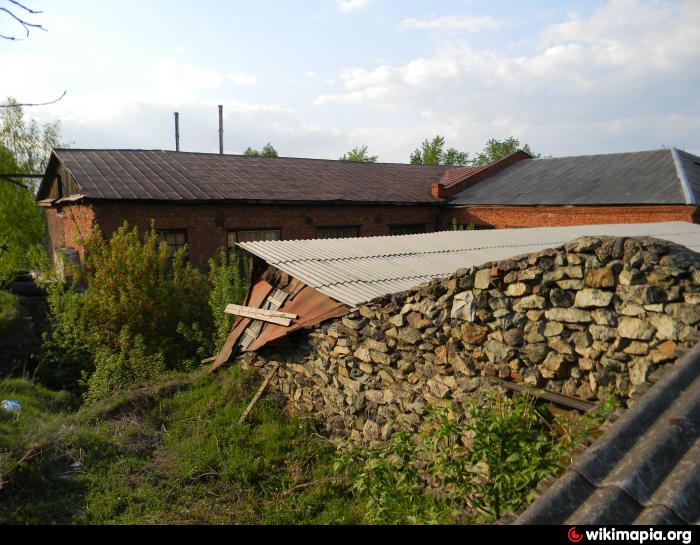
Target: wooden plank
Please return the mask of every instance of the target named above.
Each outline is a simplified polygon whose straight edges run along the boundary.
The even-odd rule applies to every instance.
[[[276,310],[272,310],[261,308],[230,304],[226,306],[225,312],[232,314],[237,314],[241,311],[243,311],[260,314],[262,315],[275,317],[293,319],[297,318],[297,314],[291,314],[283,312]],[[245,315],[244,313],[239,315]]]
[[[274,363],[270,371],[266,377],[262,384],[238,421],[238,425],[242,424],[245,419],[251,411],[272,379],[277,372],[279,368],[279,364]]]
[[[230,304],[226,307],[225,312],[231,314],[243,316],[258,320],[265,322],[273,323],[285,326],[289,326],[292,320],[297,318],[297,315],[263,309]]]
[[[576,397],[554,392],[538,389],[522,384],[495,378],[490,378],[491,382],[510,390],[528,394],[541,399],[569,408],[587,412],[594,408],[595,404]]]

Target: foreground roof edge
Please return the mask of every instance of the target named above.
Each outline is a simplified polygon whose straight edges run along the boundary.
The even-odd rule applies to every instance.
[[[679,151],[676,147],[671,148],[671,152],[681,186],[686,199],[686,204],[693,205],[698,204],[694,193],[691,187],[683,164],[679,155]]]

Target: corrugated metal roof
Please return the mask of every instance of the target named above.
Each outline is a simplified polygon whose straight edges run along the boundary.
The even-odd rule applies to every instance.
[[[643,395],[638,403],[618,420],[536,501],[516,520],[516,524],[608,525],[613,524],[700,524],[700,343],[672,368],[670,372]]]
[[[165,200],[188,201],[227,200],[264,201],[326,201],[404,203],[435,203],[443,201],[431,198],[431,185],[441,181],[445,177],[452,182],[468,175],[469,169],[457,169],[452,173],[450,167],[381,163],[368,163],[298,158],[265,158],[244,156],[150,150],[109,150],[55,149],[50,165],[64,164],[88,199]],[[47,185],[51,175],[48,170],[41,188]]]
[[[482,205],[493,204],[516,205],[583,205],[606,204],[691,204],[686,197],[671,149],[651,151],[544,159],[528,159],[520,161],[496,174],[460,192],[450,203],[458,205]],[[697,202],[700,193],[700,157],[679,150],[680,163]]]
[[[336,239],[244,242],[237,245],[336,300],[354,306],[386,294],[400,292],[434,278],[448,276],[460,268],[479,265],[561,245],[580,236],[608,235],[613,236],[652,236],[681,244],[700,252],[700,226],[682,222],[667,222],[650,224],[598,225],[479,231],[450,231],[413,235]]]

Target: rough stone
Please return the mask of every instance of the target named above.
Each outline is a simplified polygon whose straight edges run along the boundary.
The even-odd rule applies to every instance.
[[[403,314],[398,314],[389,318],[388,322],[392,325],[398,327],[402,327],[404,323],[404,318]]]
[[[378,424],[371,420],[367,420],[364,425],[362,431],[362,435],[366,441],[371,441],[375,440],[379,438],[381,434],[381,430]]]
[[[676,355],[677,345],[674,341],[666,341],[656,346],[657,347],[650,353],[650,357],[653,363],[657,364],[675,359]]]
[[[525,357],[529,361],[533,364],[537,364],[542,362],[545,358],[549,350],[548,346],[544,343],[533,343],[525,346],[520,351]]]
[[[547,319],[561,322],[574,323],[588,323],[592,321],[590,312],[572,308],[553,308],[545,311],[545,316]]]
[[[460,320],[473,321],[475,317],[476,307],[476,299],[471,291],[465,291],[454,296],[453,302],[450,314],[450,318]]]
[[[516,283],[508,285],[504,295],[511,297],[519,297],[525,295],[529,290],[528,285],[524,283]]]
[[[623,353],[637,356],[641,356],[645,355],[649,353],[649,346],[647,343],[636,341],[632,341],[628,346],[623,349]]]
[[[544,297],[537,295],[530,295],[521,298],[515,303],[513,307],[515,311],[521,312],[526,310],[537,309],[543,309],[546,303]]]
[[[360,347],[355,350],[355,351],[353,355],[359,360],[363,362],[371,362],[370,350],[366,347]]]
[[[642,384],[646,381],[647,374],[649,369],[650,362],[647,359],[641,358],[635,361],[630,365],[629,370],[629,379],[632,384],[636,386]]]
[[[416,330],[412,328],[408,327],[403,327],[398,332],[397,339],[402,342],[409,344],[417,344],[421,339],[421,334]]]
[[[594,269],[587,269],[585,275],[584,283],[587,288],[610,288],[615,286],[615,274],[610,268],[606,267]]]
[[[561,354],[574,355],[571,346],[566,342],[559,338],[555,338],[551,338],[548,342],[548,346],[553,350]]]
[[[646,321],[636,318],[624,317],[619,323],[617,330],[618,336],[629,339],[650,340],[655,335],[655,329],[653,325]]]
[[[476,272],[474,283],[474,287],[478,289],[488,289],[490,282],[491,278],[490,269],[481,269]]]
[[[592,337],[596,340],[605,342],[613,340],[617,336],[617,332],[616,328],[606,326],[602,325],[592,324],[589,328],[590,333]]]
[[[550,291],[549,296],[550,301],[554,307],[564,307],[566,308],[571,307],[574,301],[574,295],[570,292],[557,288],[555,288]]]
[[[645,281],[645,277],[643,273],[636,269],[623,269],[620,273],[618,277],[618,282],[623,286],[629,286],[643,283]]]
[[[597,309],[591,312],[591,316],[596,324],[600,325],[611,326],[617,326],[618,321],[617,316],[613,310],[609,309]]]
[[[365,324],[365,320],[361,319],[353,318],[347,316],[342,318],[342,324],[350,329],[354,330],[358,330],[362,328]]]
[[[613,296],[613,292],[596,289],[584,289],[577,292],[574,303],[574,306],[580,308],[590,308],[599,307],[603,308],[608,306],[612,300]]]
[[[648,317],[649,321],[656,329],[656,337],[663,340],[678,340],[682,327],[682,323],[676,320],[670,316],[661,314],[662,315],[652,315]]]
[[[571,359],[561,354],[554,352],[550,352],[547,356],[542,364],[538,367],[542,376],[547,379],[562,378],[568,373],[568,369],[571,362]]]
[[[666,307],[666,312],[678,320],[688,325],[694,325],[700,321],[700,305],[696,305],[681,303],[669,303]]]
[[[564,290],[578,290],[583,289],[584,285],[584,281],[580,279],[564,279],[556,282],[556,285],[560,288]]]
[[[466,323],[461,326],[462,340],[470,344],[480,345],[485,341],[488,330],[487,328],[475,323]]]
[[[520,346],[523,341],[523,331],[518,328],[514,328],[506,331],[503,335],[504,343],[511,346]]]

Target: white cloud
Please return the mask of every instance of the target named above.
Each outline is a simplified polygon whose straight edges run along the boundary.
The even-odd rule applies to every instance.
[[[237,85],[243,85],[252,86],[258,84],[258,78],[253,75],[248,75],[240,73],[233,73],[226,76],[227,80],[232,82]]]
[[[376,67],[349,67],[339,72],[344,90],[320,95],[314,100],[317,105],[401,113],[419,115],[441,134],[453,129],[457,141],[448,143],[468,149],[479,149],[488,138],[514,135],[536,147],[537,141],[549,143],[545,154],[574,146],[582,153],[602,151],[616,139],[618,149],[675,145],[684,139],[699,139],[698,128],[670,120],[698,116],[696,91],[700,86],[700,73],[691,69],[700,62],[700,3],[692,0],[681,3],[653,3],[640,0],[612,0],[588,17],[575,16],[568,21],[547,27],[527,50],[512,49],[509,43],[495,49],[477,49],[468,41],[451,39],[438,45],[432,55],[395,65],[385,63]],[[669,127],[675,127],[677,138],[672,137]]]
[[[336,4],[339,10],[343,12],[348,12],[362,9],[367,6],[370,0],[337,0]]]
[[[478,32],[484,30],[494,30],[503,25],[501,21],[492,17],[480,16],[458,15],[450,15],[424,20],[412,18],[406,19],[401,22],[401,27],[408,29],[425,29],[445,31],[457,30],[469,32]]]

